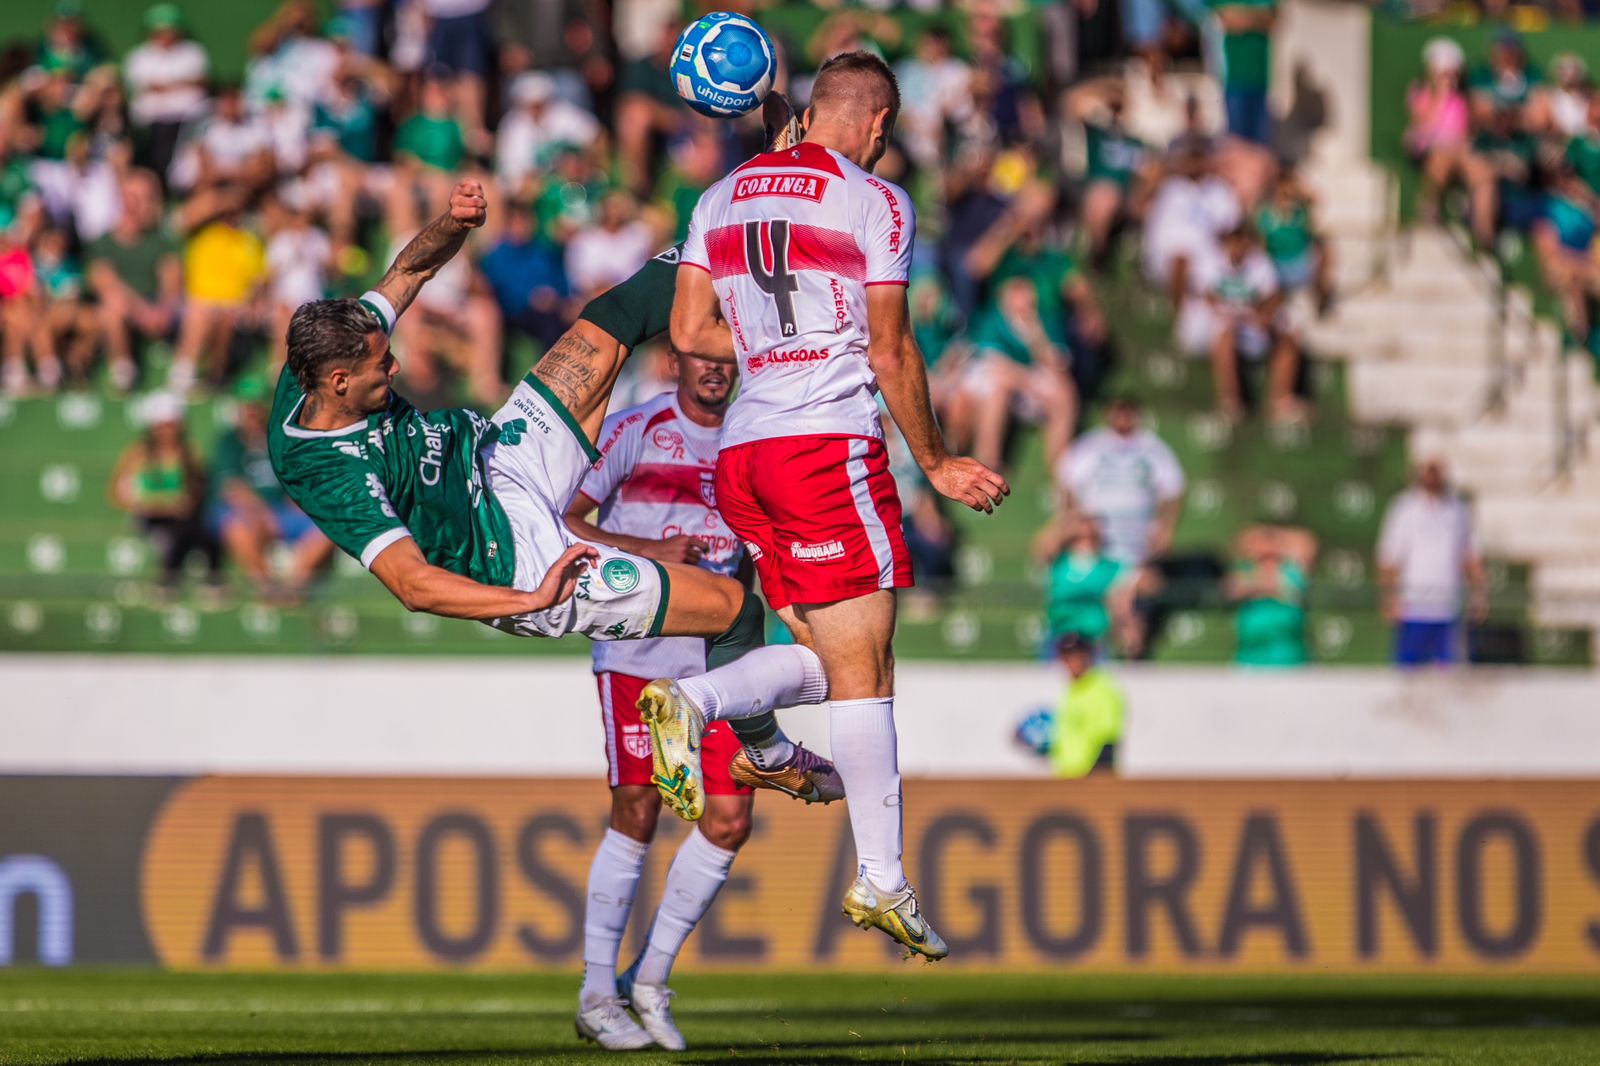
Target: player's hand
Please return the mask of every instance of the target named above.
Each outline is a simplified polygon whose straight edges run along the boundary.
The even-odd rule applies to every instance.
[[[449,209],[452,220],[463,229],[471,229],[480,227],[485,224],[487,213],[487,202],[482,185],[477,180],[465,179],[456,184],[450,196]]]
[[[660,562],[698,565],[710,548],[709,542],[686,534],[679,534],[656,542],[644,553],[647,557]]]
[[[531,595],[535,604],[530,610],[544,610],[563,603],[572,597],[576,589],[579,575],[598,561],[599,551],[591,545],[580,542],[568,547],[554,563]]]
[[[942,495],[965,505],[974,510],[992,514],[994,510],[1010,492],[1010,487],[1002,476],[972,458],[947,456],[925,473],[932,487]]]

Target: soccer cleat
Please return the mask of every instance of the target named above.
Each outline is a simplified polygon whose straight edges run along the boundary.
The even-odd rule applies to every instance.
[[[729,774],[734,780],[751,788],[772,789],[806,802],[827,804],[845,797],[844,785],[834,765],[828,760],[796,744],[794,755],[785,765],[768,770],[759,769],[744,748],[739,751],[730,763]]]
[[[608,1051],[637,1050],[653,1046],[656,1040],[627,1013],[625,1000],[619,995],[604,999],[593,1007],[586,1009],[580,1008],[575,1018],[575,1029],[579,1037],[595,1042]]]
[[[639,983],[634,980],[636,964],[618,977],[618,991],[628,1000],[644,1029],[653,1039],[656,1045],[667,1050],[680,1051],[686,1049],[686,1041],[671,1015],[670,1002],[675,994],[668,986]]]
[[[705,796],[701,756],[701,741],[705,726],[702,713],[671,679],[658,679],[646,685],[636,703],[642,720],[649,730],[652,744],[653,773],[652,779],[665,803],[679,818],[697,822],[704,814]]]
[[[876,888],[863,876],[859,876],[846,892],[842,905],[842,913],[859,928],[879,928],[908,949],[906,957],[920,955],[930,960],[938,960],[948,955],[948,947],[920,914],[914,892],[908,884],[897,893],[888,893]]]
[[[763,104],[763,118],[766,135],[766,150],[771,153],[791,148],[801,140],[802,132],[798,119],[785,95],[775,90],[768,93]]]

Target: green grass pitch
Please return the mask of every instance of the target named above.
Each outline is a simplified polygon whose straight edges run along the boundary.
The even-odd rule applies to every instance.
[[[633,1063],[847,1064],[908,1062],[1142,1064],[1149,1066],[1284,1066],[1487,1064],[1600,1064],[1600,979],[1496,979],[1125,977],[956,973],[909,965],[904,972],[874,975],[681,975],[677,1017],[692,1046],[685,1054],[630,1053]],[[362,1064],[440,1066],[474,1063],[562,1064],[612,1061],[578,1042],[571,1031],[576,978],[559,976],[259,975],[0,970],[0,1063]]]

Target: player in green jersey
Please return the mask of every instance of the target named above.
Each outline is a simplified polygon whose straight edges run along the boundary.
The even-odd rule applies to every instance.
[[[827,682],[815,654],[799,645],[760,648],[764,608],[741,583],[694,566],[660,563],[574,538],[562,519],[565,509],[598,454],[594,445],[618,371],[631,348],[666,328],[675,280],[676,249],[663,253],[628,281],[595,301],[514,390],[508,402],[489,420],[462,408],[422,413],[391,388],[400,367],[389,345],[389,332],[429,278],[461,248],[469,232],[485,222],[487,207],[481,186],[470,179],[454,187],[448,208],[404,247],[377,287],[356,300],[322,300],[301,306],[290,321],[286,369],[279,382],[269,428],[271,463],[287,493],[338,547],[360,560],[409,610],[480,621],[517,635],[558,637],[575,631],[597,640],[693,635],[709,639],[707,676],[722,694],[715,718],[728,719],[758,766],[782,765],[796,750],[777,728],[772,709],[825,699]],[[679,815],[697,820],[705,805],[696,759],[687,773],[670,773],[655,744],[663,797]],[[819,759],[811,773],[819,799],[842,795],[832,766]]]

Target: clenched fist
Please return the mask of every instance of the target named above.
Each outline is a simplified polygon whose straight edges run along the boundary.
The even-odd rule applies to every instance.
[[[457,183],[451,193],[449,204],[450,216],[455,223],[465,229],[479,228],[485,223],[487,214],[487,203],[482,185],[476,180],[466,179]]]

